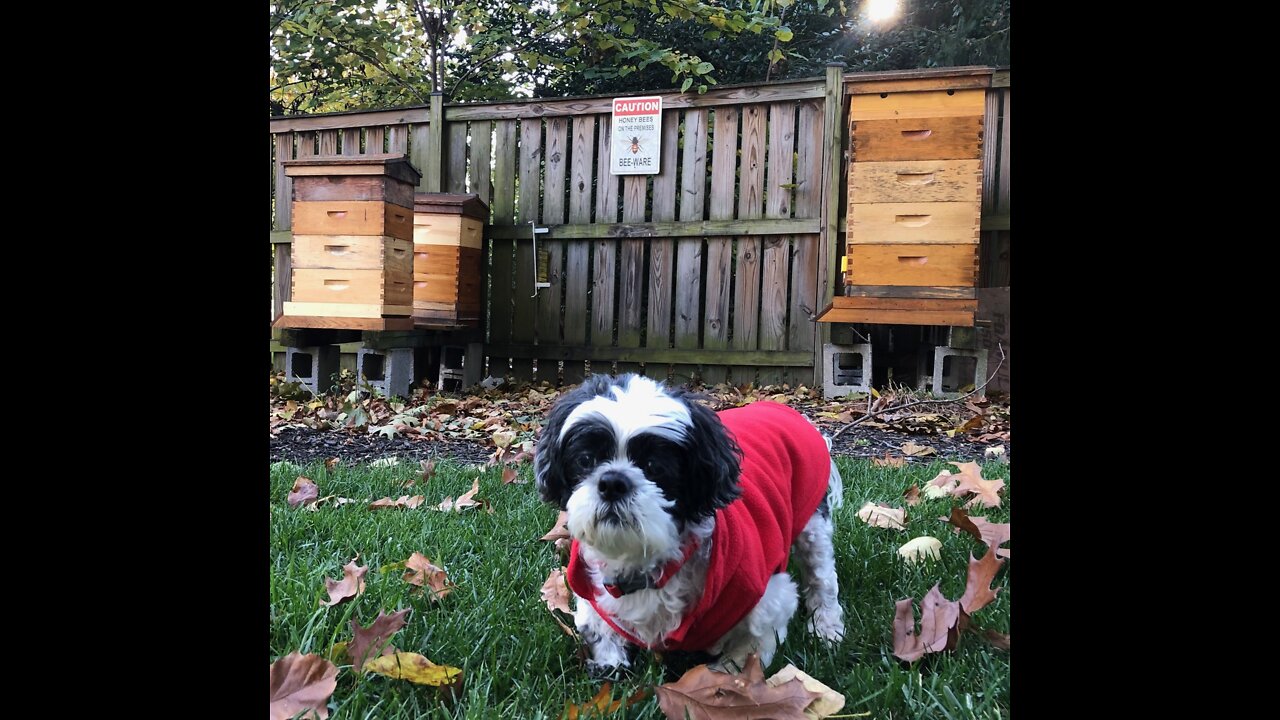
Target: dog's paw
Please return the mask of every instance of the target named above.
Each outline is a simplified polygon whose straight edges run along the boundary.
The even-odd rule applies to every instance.
[[[630,663],[625,661],[619,664],[610,665],[597,663],[593,661],[588,660],[586,664],[586,669],[589,676],[595,680],[618,680],[623,679],[631,675],[631,670]]]
[[[843,614],[841,608],[837,607],[832,610],[824,609],[817,611],[807,624],[807,629],[813,634],[825,641],[832,644],[840,642],[844,637]]]

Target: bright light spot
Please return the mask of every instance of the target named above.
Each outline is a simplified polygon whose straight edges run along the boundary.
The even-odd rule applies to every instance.
[[[874,22],[880,22],[889,20],[897,15],[899,8],[899,4],[898,0],[868,0],[867,7],[868,18]]]

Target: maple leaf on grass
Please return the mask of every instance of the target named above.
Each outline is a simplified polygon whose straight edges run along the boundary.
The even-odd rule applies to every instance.
[[[595,716],[602,716],[615,713],[621,708],[624,701],[621,697],[615,700],[612,696],[612,682],[605,681],[599,692],[589,700],[583,703],[574,704],[567,700],[562,720],[574,720]],[[644,687],[625,700],[627,708],[643,699],[647,695],[647,691]]]
[[[405,562],[406,572],[403,579],[411,584],[430,589],[432,599],[438,601],[451,592],[456,587],[450,584],[445,570],[435,565],[427,558],[417,551]]]
[[[364,672],[374,672],[395,679],[405,680],[418,684],[450,689],[456,693],[462,686],[463,678],[462,669],[445,665],[437,665],[418,653],[406,652],[397,652],[371,659],[362,666]]]
[[[326,589],[330,596],[329,601],[321,604],[327,607],[331,607],[349,600],[365,592],[365,585],[364,576],[369,568],[356,565],[357,559],[353,560],[343,567],[343,577],[339,580],[332,580],[325,578]]]
[[[798,678],[772,688],[765,682],[759,658],[752,653],[740,674],[736,675],[712,671],[705,664],[694,667],[674,683],[667,683],[656,687],[660,708],[668,720],[685,720],[686,714],[693,720],[805,720],[804,709],[821,695],[808,690]]]
[[[956,483],[955,487],[951,490],[951,494],[958,496],[968,493],[975,493],[975,497],[965,507],[976,504],[980,506],[998,507],[1002,504],[998,493],[1005,485],[1004,480],[984,480],[981,475],[981,469],[978,463],[970,461],[965,463],[949,463],[959,468],[960,473],[954,476]]]
[[[935,585],[921,601],[921,626],[918,635],[914,631],[915,624],[912,597],[896,602],[893,626],[893,655],[907,662],[913,662],[926,654],[953,648],[958,634],[956,627],[961,611],[958,601],[948,601],[940,592],[939,585]]]
[[[965,613],[971,615],[994,601],[999,588],[992,590],[990,585],[1004,561],[997,558],[995,547],[989,547],[987,553],[979,560],[975,560],[970,553],[969,565],[965,591],[959,602]]]
[[[304,476],[298,476],[287,498],[288,505],[292,507],[296,507],[315,503],[319,496],[319,490],[317,485],[310,479]]]
[[[270,686],[271,690],[270,711],[271,720],[286,720],[305,710],[311,711],[302,717],[324,720],[330,715],[326,704],[336,688],[337,667],[320,655],[294,652],[276,661],[270,668]]]
[[[881,527],[899,530],[905,530],[905,511],[869,501],[857,512],[857,517],[873,527]]]
[[[362,667],[368,660],[381,655],[390,654],[397,650],[388,643],[391,637],[406,625],[405,617],[410,611],[409,607],[388,615],[380,610],[378,617],[366,628],[362,628],[354,617],[350,620],[354,638],[346,644],[346,652],[354,667]]]

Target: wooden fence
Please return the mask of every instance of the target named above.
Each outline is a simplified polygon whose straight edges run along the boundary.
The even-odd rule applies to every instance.
[[[666,92],[663,96],[661,175],[616,177],[607,170],[611,145],[626,140],[610,137],[609,97],[454,105],[272,119],[275,196],[288,199],[291,188],[279,160],[295,157],[405,151],[424,174],[420,191],[475,192],[491,207],[492,219],[486,233],[488,374],[578,382],[587,371],[635,371],[676,381],[813,383],[826,325],[812,322],[835,288],[843,210],[845,113],[850,93],[891,91],[902,79],[936,78],[939,87],[994,87],[988,90],[984,184],[983,278],[1008,285],[1008,83],[988,67],[844,75],[834,66],[823,79],[723,88],[700,96]],[[289,289],[289,203],[274,203],[275,282],[274,311],[278,316]],[[537,238],[547,249],[549,288],[535,289],[535,264],[530,221],[550,230]]]

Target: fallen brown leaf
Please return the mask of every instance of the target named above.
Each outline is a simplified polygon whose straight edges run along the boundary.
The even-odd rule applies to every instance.
[[[453,510],[460,510],[466,508],[479,506],[481,503],[475,500],[474,496],[478,491],[479,478],[477,477],[473,482],[471,489],[456,499],[453,504]]]
[[[977,611],[994,601],[999,588],[992,590],[990,585],[1004,561],[997,558],[994,547],[989,547],[987,553],[979,560],[975,560],[971,553],[965,591],[959,602],[966,615],[972,615]]]
[[[421,495],[412,496],[404,495],[394,500],[389,497],[385,497],[370,503],[369,508],[370,510],[393,508],[398,507],[415,508],[422,504],[425,500],[425,496]]]
[[[919,445],[913,442],[907,442],[900,448],[905,456],[920,457],[936,454],[936,449],[930,446],[925,446]]]
[[[518,473],[514,468],[508,467],[504,467],[501,478],[504,484],[510,484],[514,483],[518,484],[522,484],[527,481],[518,481]]]
[[[541,588],[541,597],[550,611],[560,610],[569,615],[574,614],[569,604],[570,594],[564,574],[564,568],[555,568],[550,574]]]
[[[365,592],[365,585],[364,576],[368,569],[367,567],[361,567],[356,564],[358,560],[354,559],[343,567],[343,577],[339,580],[325,579],[326,589],[330,596],[329,602],[322,602],[323,606],[331,607],[347,601]]]
[[[795,667],[793,664],[789,664],[765,681],[772,687],[798,678],[806,689],[820,695],[804,711],[804,716],[810,720],[821,720],[838,712],[842,709],[846,701],[846,697]]]
[[[333,457],[325,460],[324,462],[326,469],[331,470],[337,466],[340,461],[340,457]]]
[[[569,539],[570,535],[567,529],[567,511],[560,511],[557,517],[554,527],[539,539],[545,541],[553,541],[561,539]]]
[[[576,720],[597,715],[603,715],[615,713],[622,707],[623,699],[613,700],[612,695],[612,683],[606,681],[596,695],[584,703],[576,704],[566,701],[566,705],[563,720]],[[642,688],[625,700],[627,708],[643,699],[647,694],[647,689]]]
[[[346,651],[355,668],[361,668],[371,658],[396,652],[395,648],[388,643],[391,637],[407,624],[405,618],[410,611],[409,607],[388,615],[382,610],[368,628],[362,628],[354,617],[350,620],[354,638],[347,643]]]
[[[421,654],[409,652],[397,652],[368,660],[361,668],[366,672],[374,672],[395,679],[400,679],[419,684],[442,688],[449,688],[455,692],[461,688],[463,678],[461,669],[444,665],[437,665]]]
[[[905,511],[869,501],[857,512],[857,517],[873,527],[881,527],[899,530],[905,530]]]
[[[940,591],[937,583],[921,601],[921,623],[919,635],[914,633],[914,617],[912,597],[896,602],[893,626],[893,655],[907,662],[912,662],[927,653],[938,652],[954,646],[954,640],[958,632],[952,632],[959,618],[960,606],[958,602],[947,600]]]
[[[431,589],[431,598],[438,601],[451,592],[456,587],[450,584],[445,570],[435,565],[427,558],[418,552],[414,552],[410,558],[405,562],[406,572],[403,579],[411,584]]]
[[[687,714],[693,720],[805,720],[803,710],[821,695],[810,691],[796,678],[773,688],[764,682],[763,672],[758,657],[749,655],[746,665],[738,675],[712,671],[705,664],[696,666],[687,672],[675,683],[667,683],[656,687],[660,708],[667,720],[685,720]]]
[[[317,654],[304,655],[294,652],[276,661],[270,667],[270,685],[271,689],[270,720],[286,720],[305,710],[312,711],[302,717],[314,717],[320,720],[327,720],[329,713],[326,704],[336,688],[337,666]]]
[[[297,507],[300,505],[307,505],[316,502],[319,496],[319,490],[317,485],[311,480],[304,476],[298,476],[287,498],[288,505],[292,507]]]
[[[421,473],[420,482],[424,485],[428,483],[433,476],[435,471],[435,460],[433,457],[432,459],[420,461]]]
[[[1003,634],[991,629],[985,629],[982,633],[983,637],[996,648],[1008,652],[1010,649],[1010,636],[1007,634]]]
[[[1010,540],[1010,523],[992,523],[987,521],[985,517],[975,516],[969,516],[963,508],[952,507],[951,518],[938,518],[943,521],[948,522],[989,546],[997,548],[997,557],[1009,558],[1009,550],[998,546]]]
[[[926,484],[924,491],[926,498],[931,499],[937,499],[951,495],[957,481],[958,476],[953,474],[948,470],[944,469],[933,479]]]
[[[954,476],[956,480],[956,486],[951,490],[952,494],[957,496],[969,493],[975,493],[975,497],[966,506],[976,504],[980,506],[998,507],[1002,503],[998,493],[1005,485],[1004,480],[984,480],[981,475],[981,469],[978,463],[970,461],[965,463],[949,463],[959,468],[960,473]]]
[[[886,451],[884,458],[873,458],[873,463],[878,466],[885,467],[902,467],[906,465],[906,461],[905,457],[899,456],[891,456],[889,451]]]
[[[903,496],[905,501],[908,506],[915,506],[922,502],[919,489],[918,487],[913,485],[906,490]]]

